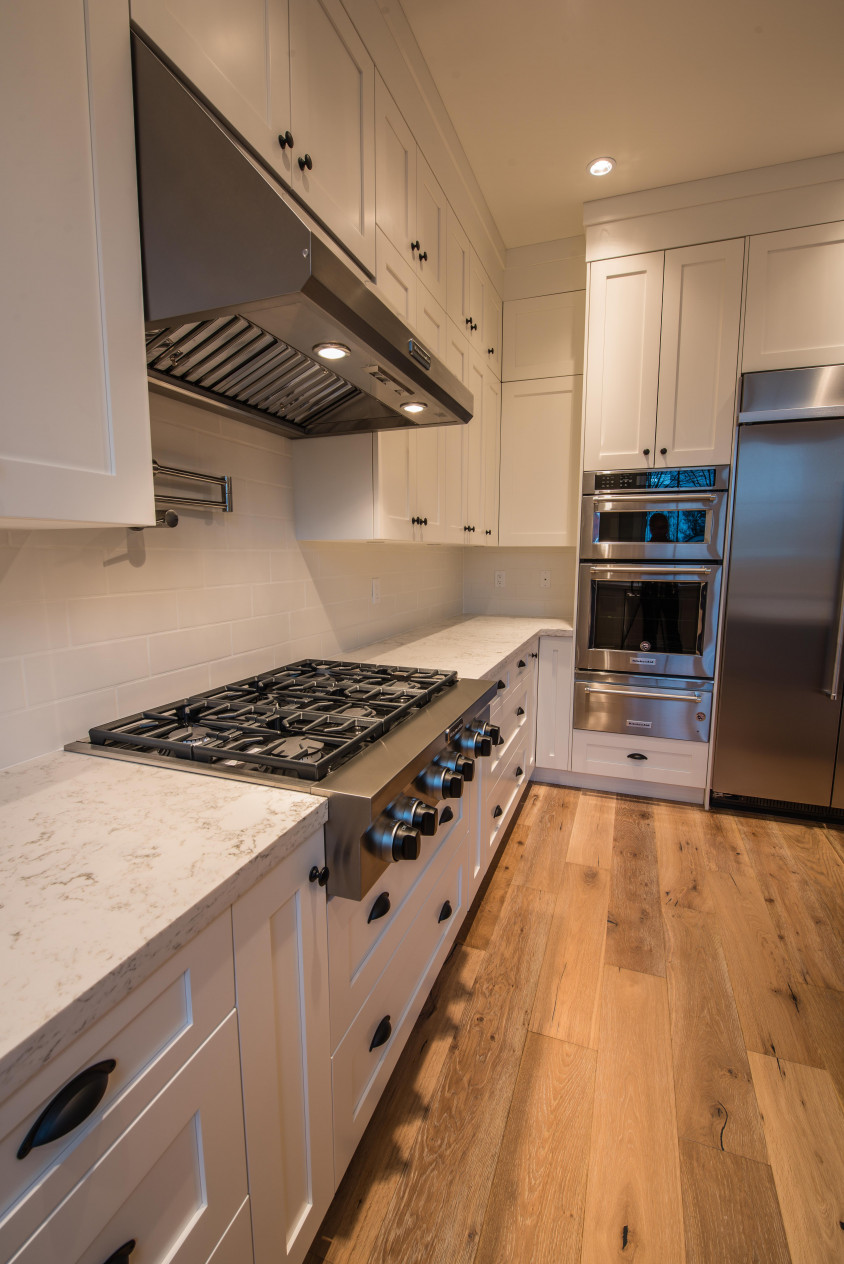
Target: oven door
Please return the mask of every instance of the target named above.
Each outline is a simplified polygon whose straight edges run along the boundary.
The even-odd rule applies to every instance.
[[[726,494],[720,491],[689,494],[684,492],[624,494],[612,492],[591,494],[585,497],[581,526],[581,557],[598,559],[661,560],[722,560],[724,543]]]
[[[682,676],[707,679],[713,677],[721,574],[721,565],[631,565],[587,562],[581,564],[577,628],[577,670]]]

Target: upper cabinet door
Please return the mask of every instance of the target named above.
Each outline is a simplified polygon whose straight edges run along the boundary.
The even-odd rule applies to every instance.
[[[275,167],[285,179],[290,180],[293,155],[288,147],[281,149],[277,136],[290,130],[290,93],[287,0],[203,0],[131,0],[131,17],[150,40],[179,68],[179,73],[203,95],[242,139]]]
[[[416,514],[416,436],[414,430],[408,428],[377,432],[373,436],[375,471],[374,487],[375,509],[375,539],[407,541],[414,539],[414,525],[411,520]]]
[[[438,301],[444,307],[447,301],[446,261],[447,205],[446,197],[421,152],[417,150],[416,213],[416,234],[420,247],[417,258],[420,278]]]
[[[643,468],[653,466],[658,386],[663,270],[663,252],[655,252],[619,259],[599,261],[591,264],[586,389],[584,467],[588,470]]]
[[[483,399],[483,533],[478,543],[489,545],[498,545],[499,517],[499,500],[501,385],[495,374],[487,367],[484,372]]]
[[[472,249],[470,254],[469,275],[469,310],[467,314],[470,318],[470,322],[467,326],[471,345],[479,349],[485,360],[487,360],[484,325],[484,315],[487,291],[490,287],[490,283],[475,251]]]
[[[734,420],[744,249],[743,238],[666,251],[665,262],[656,439],[656,465],[668,467],[709,463],[730,463]]]
[[[0,522],[6,526],[148,524],[154,521],[135,164],[128,5],[117,0],[88,0],[88,4],[50,0],[43,5],[5,4],[0,8],[0,98],[4,121],[0,143],[4,193],[0,194],[0,221],[6,253],[3,282],[5,298],[0,354],[3,408],[0,426]]]
[[[413,264],[417,250],[417,157],[416,142],[381,78],[376,75],[376,223],[409,264]]]
[[[583,373],[584,308],[585,290],[508,301],[504,305],[504,348],[502,375],[503,381],[518,381],[554,377],[566,377]]]
[[[416,312],[414,324],[422,342],[428,351],[442,362],[446,362],[448,354],[448,320],[444,309],[421,283],[416,286]]]
[[[470,305],[470,280],[471,248],[467,237],[449,204],[447,211],[447,247],[446,260],[447,282],[447,313],[458,329],[468,337],[471,320],[469,315]]]
[[[291,130],[294,138],[296,161],[293,165],[293,187],[311,209],[372,274],[375,269],[375,219],[374,66],[355,29],[338,0],[290,0]]]
[[[449,318],[447,323],[445,361],[448,368],[463,384],[471,389],[470,376],[470,360],[468,339]],[[474,406],[477,411],[481,406],[481,401],[476,398]]]
[[[378,227],[376,231],[376,280],[379,293],[382,299],[390,305],[408,327],[414,327],[416,322],[418,281],[412,265]]]
[[[576,527],[580,485],[581,376],[504,383],[501,424],[501,468],[505,475],[501,481],[500,532],[499,543],[503,546],[572,546],[576,544]]]
[[[844,363],[844,221],[750,237],[745,329],[742,366],[742,372]]]
[[[478,355],[470,355],[468,369],[469,377],[468,384],[474,398],[474,410],[472,420],[463,428],[463,469],[464,477],[465,543],[470,544],[481,544],[484,539],[484,433],[485,377],[483,365]]]
[[[501,378],[502,358],[502,302],[491,283],[487,283],[485,294],[483,326],[484,332],[484,352],[488,366],[499,379]]]

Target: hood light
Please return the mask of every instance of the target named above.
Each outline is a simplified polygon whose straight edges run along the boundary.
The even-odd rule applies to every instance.
[[[615,160],[610,157],[600,157],[589,163],[587,168],[590,174],[594,176],[603,176],[609,174],[614,168],[616,164]]]
[[[401,405],[401,409],[407,413],[412,414],[417,414],[423,412],[427,406],[424,402],[409,402]]]
[[[350,355],[350,349],[343,344],[330,342],[318,344],[312,348],[317,355],[326,360],[338,360],[346,357]]]

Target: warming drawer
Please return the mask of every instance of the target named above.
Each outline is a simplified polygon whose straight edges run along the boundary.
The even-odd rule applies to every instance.
[[[636,676],[603,673],[599,676],[576,673],[574,692],[574,729],[636,736],[704,742],[709,740],[713,696],[712,682],[673,678]]]

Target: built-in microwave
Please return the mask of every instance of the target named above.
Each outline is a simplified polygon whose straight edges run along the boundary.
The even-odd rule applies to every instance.
[[[723,556],[729,467],[721,466],[690,469],[590,472],[584,474],[580,548],[580,559],[609,559],[647,561],[721,560]]]
[[[576,635],[576,666],[579,671],[616,672],[706,679],[713,677],[721,580],[720,563],[634,564],[588,561],[581,562]]]

